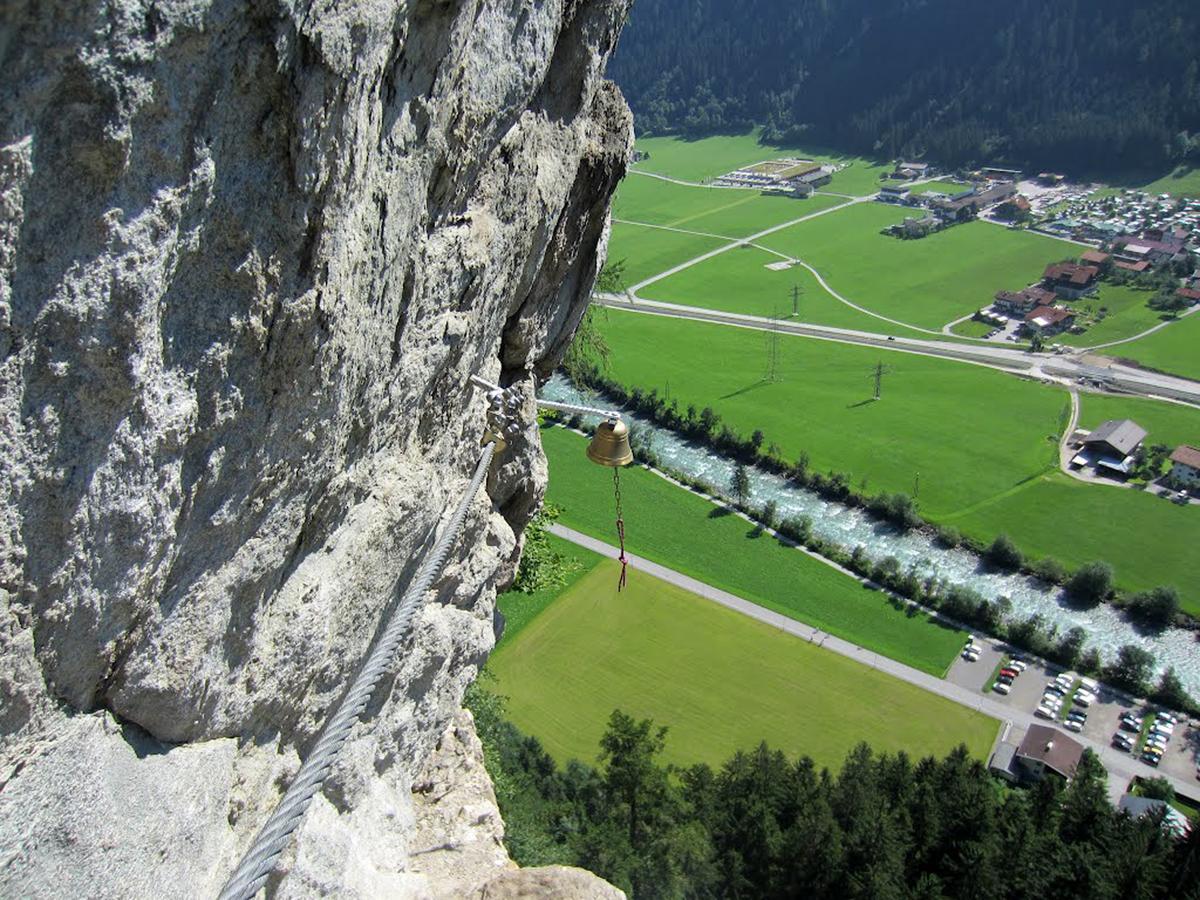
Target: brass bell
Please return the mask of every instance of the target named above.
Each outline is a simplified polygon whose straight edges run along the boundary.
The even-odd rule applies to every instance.
[[[596,464],[607,467],[622,467],[632,463],[633,457],[629,442],[629,430],[625,423],[619,419],[615,421],[606,421],[599,424],[586,452],[589,459]]]

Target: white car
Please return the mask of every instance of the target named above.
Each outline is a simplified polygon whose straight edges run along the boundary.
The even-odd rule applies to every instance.
[[[1052,719],[1056,718],[1056,713],[1053,709],[1043,705],[1040,705],[1035,711],[1035,715],[1047,719]]]
[[[1010,693],[1011,688],[1009,684],[997,680],[994,684],[992,689],[999,694],[1006,695]]]
[[[1074,685],[1075,679],[1071,676],[1065,673],[1061,673],[1056,676],[1054,680],[1068,688]]]
[[[1091,705],[1095,698],[1090,695],[1081,692],[1076,694],[1073,699],[1073,703],[1079,706],[1087,708]]]
[[[1027,667],[1027,663],[1022,660],[1009,660],[1008,665],[1009,666],[1021,672],[1025,671]]]
[[[1079,721],[1075,719],[1069,719],[1063,723],[1063,727],[1072,732],[1082,732],[1083,724]]]
[[[1156,720],[1165,720],[1173,725],[1178,725],[1179,721],[1178,717],[1172,713],[1166,712],[1160,712],[1156,714]]]

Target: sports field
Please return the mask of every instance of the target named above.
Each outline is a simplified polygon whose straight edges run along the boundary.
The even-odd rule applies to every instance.
[[[576,757],[594,763],[607,719],[616,707],[637,718],[648,717],[669,728],[664,759],[682,766],[702,761],[716,766],[738,749],[751,749],[763,740],[792,756],[807,754],[819,765],[836,769],[856,742],[868,741],[879,751],[905,750],[914,757],[943,754],[963,742],[976,758],[983,759],[999,726],[995,720],[724,608],[637,571],[630,572],[626,590],[616,592],[617,564],[607,559],[600,562],[492,656],[488,666],[498,679],[497,690],[508,697],[508,716],[522,730],[537,737],[560,764]]]
[[[879,233],[884,228],[901,220],[912,211],[886,204],[862,203],[783,230],[761,240],[762,245],[802,259],[815,267],[835,290],[860,305],[912,325],[934,329],[991,303],[996,290],[1020,288],[1040,277],[1047,264],[1071,255],[1075,248],[1060,241],[1019,230],[1002,229],[985,222],[968,222],[917,240],[902,240]]]
[[[831,184],[819,190],[859,196],[871,194],[878,190],[880,178],[889,168],[864,159],[824,151],[820,148],[764,146],[758,143],[759,131],[754,131],[743,135],[710,137],[692,141],[674,137],[658,137],[637,139],[636,149],[650,153],[650,158],[635,164],[633,168],[691,182],[704,182],[757,162],[788,157],[796,157],[840,165],[845,168],[835,174]]]
[[[754,529],[744,519],[718,509],[706,500],[643,469],[630,466],[621,475],[627,548],[632,552],[771,609],[940,677],[962,646],[963,634],[918,613],[911,616],[881,593],[869,589],[831,567]],[[561,523],[610,543],[615,541],[611,474],[595,466],[584,456],[585,438],[563,429],[551,428],[541,432],[550,463],[549,500],[562,508]]]
[[[1147,307],[1146,302],[1153,296],[1153,292],[1138,290],[1131,287],[1103,284],[1096,295],[1070,301],[1068,305],[1081,315],[1079,321],[1092,320],[1085,333],[1078,335],[1064,334],[1053,337],[1053,342],[1082,347],[1086,347],[1130,338],[1162,323],[1161,313]],[[1103,319],[1096,320],[1102,307],[1106,311]]]
[[[1200,379],[1200,314],[1192,313],[1147,337],[1102,350],[1105,355],[1132,359],[1145,366],[1173,374],[1193,379]]]

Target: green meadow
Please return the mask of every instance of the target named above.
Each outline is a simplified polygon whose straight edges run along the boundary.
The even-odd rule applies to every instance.
[[[664,761],[681,765],[705,762],[716,766],[737,750],[751,749],[763,740],[791,756],[808,754],[820,765],[836,770],[855,743],[868,740],[877,751],[905,751],[914,757],[943,755],[962,742],[976,758],[984,759],[999,724],[993,719],[727,609],[637,571],[630,572],[626,590],[616,592],[617,563],[592,557],[592,565],[514,637],[506,638],[487,664],[507,702],[508,717],[523,731],[537,737],[560,765],[575,757],[593,763],[608,717],[614,708],[668,727]],[[507,595],[500,600],[502,609],[520,596]]]
[[[1161,443],[1173,448],[1181,443],[1200,447],[1200,409],[1185,405],[1140,398],[1085,393],[1080,395],[1080,409],[1079,426],[1090,430],[1106,420],[1130,418],[1148,431],[1146,445]]]
[[[722,239],[669,231],[658,228],[620,223],[613,223],[608,252],[608,262],[624,261],[623,279],[626,285],[630,286],[681,263],[728,243]]]
[[[761,245],[804,260],[818,270],[833,289],[857,304],[912,325],[935,329],[990,303],[998,289],[1018,289],[1040,278],[1046,264],[1071,255],[1074,248],[1060,241],[1023,231],[1006,229],[980,221],[955,226],[922,239],[902,240],[879,233],[913,211],[879,203],[862,203],[783,230],[762,239]]]
[[[1096,295],[1070,301],[1068,305],[1082,316],[1082,320],[1092,322],[1082,335],[1064,334],[1054,337],[1054,342],[1080,347],[1089,347],[1113,341],[1123,341],[1162,323],[1161,314],[1145,305],[1154,293],[1125,286],[1102,284]],[[1105,310],[1104,319],[1096,319],[1102,306]]]
[[[962,645],[963,634],[920,613],[910,614],[884,594],[864,587],[856,580],[762,532],[740,518],[642,468],[629,467],[621,475],[627,548],[633,553],[936,676],[942,676]],[[615,542],[612,482],[609,472],[599,468],[585,458],[586,439],[564,429],[548,428],[541,433],[550,464],[549,500],[562,509],[560,523],[610,543]]]
[[[1144,366],[1188,378],[1200,380],[1200,314],[1191,314],[1148,336],[1102,350],[1105,355],[1131,359]]]

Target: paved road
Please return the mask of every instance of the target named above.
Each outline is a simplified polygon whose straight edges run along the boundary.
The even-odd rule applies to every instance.
[[[1002,722],[1007,720],[1024,729],[1033,724],[1047,724],[1030,713],[1012,708],[974,690],[940,679],[760,606],[752,602],[640,557],[626,553],[630,567],[677,586],[740,613],[900,679],[944,698],[979,711]],[[1165,774],[1109,746],[1078,735],[1071,736],[1088,746],[1101,758],[1110,774],[1127,781],[1135,776],[1167,778],[1178,792],[1191,796],[1197,795],[1197,786]],[[618,548],[558,524],[551,524],[550,531],[554,534],[602,555],[617,557]]]
[[[1095,367],[1085,364],[1080,358],[1039,354],[982,343],[956,343],[898,336],[791,321],[642,299],[631,299],[628,295],[595,294],[593,300],[600,305],[639,313],[688,319],[757,330],[774,330],[802,336],[964,361],[1064,384],[1073,384],[1096,375]],[[1200,405],[1200,382],[1114,364],[1103,369],[1108,385],[1113,389],[1134,395]]]

